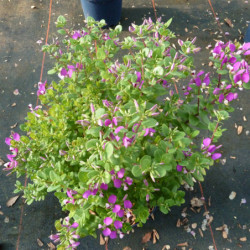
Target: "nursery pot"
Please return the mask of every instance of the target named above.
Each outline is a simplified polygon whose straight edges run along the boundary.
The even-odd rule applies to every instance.
[[[121,15],[122,4],[122,0],[81,0],[82,6],[84,13],[86,19],[89,16],[93,17],[96,21],[99,21],[103,19],[107,22],[107,26],[113,26],[117,24],[119,22]]]

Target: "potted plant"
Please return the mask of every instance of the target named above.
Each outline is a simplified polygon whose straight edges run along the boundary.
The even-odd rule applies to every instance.
[[[64,36],[61,43],[57,42],[42,47],[55,61],[54,67],[47,73],[59,75],[58,81],[39,83],[37,94],[41,104],[36,106],[29,105],[30,111],[27,115],[25,123],[19,127],[28,135],[11,134],[6,140],[12,153],[8,155],[9,162],[5,164],[5,170],[15,174],[19,177],[26,174],[30,181],[26,188],[17,180],[15,192],[23,191],[28,205],[37,200],[43,200],[48,192],[54,192],[67,216],[54,224],[59,233],[51,235],[51,239],[59,243],[58,249],[75,248],[80,244],[78,238],[90,235],[96,236],[96,230],[100,229],[103,235],[112,238],[121,237],[135,225],[141,226],[146,222],[152,208],[157,206],[161,212],[167,214],[173,206],[180,206],[184,201],[183,185],[193,186],[196,181],[202,181],[207,169],[215,163],[221,156],[218,143],[223,131],[222,124],[233,110],[231,104],[238,96],[236,90],[250,89],[249,76],[249,66],[243,57],[250,54],[250,43],[240,44],[218,42],[212,52],[211,59],[216,70],[214,79],[203,71],[195,71],[192,55],[200,50],[194,45],[195,39],[188,41],[179,40],[175,47],[170,40],[176,36],[168,28],[171,22],[162,23],[159,18],[155,24],[151,19],[145,20],[141,26],[133,24],[129,29],[132,35],[118,41],[122,28],[118,26],[107,33],[101,29],[105,22],[98,22],[89,17],[84,28],[79,31],[65,29],[66,20],[61,15],[57,21],[58,32]],[[120,61],[114,59],[119,50],[124,50],[124,55]],[[198,136],[201,130],[208,133],[207,137]]]
[[[84,12],[85,18],[89,17],[89,16],[94,18],[97,21],[104,19],[107,25],[104,27],[117,25],[119,21],[121,16],[122,4],[122,0],[81,0],[82,7]]]

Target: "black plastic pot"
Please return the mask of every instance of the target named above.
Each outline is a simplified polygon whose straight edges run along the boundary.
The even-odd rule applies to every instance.
[[[122,0],[81,0],[82,6],[84,13],[86,19],[89,16],[93,17],[95,20],[99,21],[103,19],[107,22],[107,26],[113,26],[117,24],[119,22],[121,15],[122,4]]]

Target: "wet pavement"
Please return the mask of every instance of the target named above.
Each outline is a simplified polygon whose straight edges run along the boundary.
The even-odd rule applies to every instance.
[[[13,0],[0,0],[0,158],[6,161],[5,155],[9,152],[4,143],[5,137],[9,136],[11,130],[19,131],[18,126],[23,123],[28,109],[28,103],[36,103],[36,85],[39,81],[41,72],[42,56],[41,47],[35,42],[39,40],[45,41],[49,14],[49,0],[27,0],[23,1]],[[235,110],[230,120],[225,123],[226,131],[223,138],[223,155],[224,163],[217,164],[211,168],[202,184],[206,201],[211,197],[211,205],[208,209],[213,218],[212,227],[217,249],[250,249],[250,211],[249,207],[250,199],[250,175],[249,171],[250,159],[250,126],[250,91],[240,92],[239,101],[235,102]],[[205,0],[139,0],[135,1],[124,0],[122,14],[121,23],[124,27],[123,36],[128,34],[127,28],[132,21],[140,25],[144,17],[150,17],[154,20],[156,15],[165,21],[173,17],[171,28],[182,40],[197,36],[197,45],[204,49],[195,58],[198,69],[212,70],[208,65],[209,50],[205,48],[210,44],[214,45],[215,41],[226,38],[232,40],[242,40],[250,20],[250,2],[242,0],[228,0],[211,1],[221,27],[223,34],[214,18],[209,2]],[[63,216],[56,198],[49,194],[44,202],[37,202],[23,208],[22,229],[19,233],[20,217],[23,203],[21,197],[11,208],[6,206],[7,200],[13,196],[15,176],[6,177],[6,172],[0,171],[0,249],[10,250],[15,248],[20,236],[19,250],[49,249],[46,244],[50,242],[48,235],[55,231],[54,226],[54,221]],[[143,228],[139,228],[121,240],[111,240],[108,246],[111,250],[122,249],[127,245],[134,250],[145,249],[162,249],[164,245],[170,245],[172,250],[180,243],[188,242],[188,249],[203,250],[214,244],[209,230],[204,231],[202,238],[198,230],[201,226],[203,219],[204,207],[200,213],[195,213],[190,210],[190,200],[194,197],[201,197],[199,186],[195,185],[195,191],[186,193],[186,203],[180,208],[172,208],[172,212],[165,216],[156,210],[155,220],[150,219]],[[69,21],[67,26],[81,27],[84,19],[79,0],[72,1],[54,0],[52,4],[51,22],[48,43],[57,37],[56,29],[54,24],[58,15],[64,15]],[[189,223],[197,223],[196,238],[182,228],[176,227],[176,222],[180,218],[183,207],[188,207],[187,211]],[[105,249],[99,245],[99,239],[88,237],[81,240],[80,249]],[[159,233],[160,239],[155,245],[151,241],[145,245],[141,243],[142,235],[154,229]],[[224,239],[220,231],[215,230],[225,223],[229,229],[228,239]],[[51,64],[46,55],[43,80],[52,80],[46,74]],[[243,126],[243,131],[241,135],[237,135],[235,124]],[[224,18],[229,18],[235,27],[230,27],[224,22]],[[232,201],[228,197],[233,190],[237,193],[236,198]],[[38,247],[37,241],[38,237],[45,245]],[[20,95],[12,94],[15,89],[19,89]],[[240,205],[242,199],[246,199],[247,203]],[[239,241],[242,237],[247,237],[247,241]],[[242,120],[244,115],[248,121]],[[152,6],[155,2],[155,10]]]

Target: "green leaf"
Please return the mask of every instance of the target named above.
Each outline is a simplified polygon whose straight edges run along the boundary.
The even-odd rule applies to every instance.
[[[132,174],[136,177],[141,177],[142,175],[142,171],[138,165],[137,166],[133,166],[132,170]]]
[[[179,131],[175,133],[173,137],[173,141],[178,141],[185,137],[186,133],[185,135],[185,132],[184,132]]]
[[[97,145],[96,144],[100,141],[96,139],[92,139],[88,141],[85,145],[87,150],[89,150],[96,147]]]
[[[101,127],[93,127],[88,130],[86,130],[86,134],[90,134],[94,137],[99,137],[99,133],[101,129]]]
[[[61,188],[61,186],[59,185],[55,185],[57,186],[50,185],[47,190],[47,192],[53,192]]]
[[[164,136],[168,136],[169,134],[169,129],[167,125],[165,124],[163,124],[162,127],[162,132]]]
[[[160,66],[158,66],[154,68],[153,73],[154,74],[158,76],[162,76],[164,73],[164,69]]]
[[[158,124],[157,120],[153,119],[154,118],[150,118],[142,122],[142,126],[146,128],[151,128],[157,126]]]
[[[191,137],[192,138],[194,138],[199,135],[200,131],[198,130],[196,130],[192,132]]]
[[[189,120],[191,125],[195,126],[199,123],[199,119],[195,116],[193,115],[189,115]]]
[[[50,76],[51,75],[56,73],[56,70],[54,69],[52,69],[47,72]]]
[[[246,83],[243,83],[244,90],[245,89],[250,89],[250,82]]]
[[[110,158],[113,154],[114,148],[112,143],[110,142],[108,142],[105,146],[105,151],[108,159],[110,159]]]
[[[85,183],[87,183],[88,179],[87,172],[80,172],[78,173],[78,177],[80,181],[80,182]]]
[[[56,174],[54,170],[50,171],[50,178],[52,182],[58,181],[57,182],[61,180],[59,179],[61,179],[59,175]]]
[[[106,54],[104,50],[104,48],[98,48],[97,51],[97,59],[104,60],[106,58]]]
[[[111,179],[111,174],[110,173],[106,171],[105,173],[104,171],[104,181],[106,184],[110,183]]]
[[[172,21],[172,18],[170,18],[164,25],[165,28],[168,28],[170,25]]]
[[[65,30],[64,29],[61,29],[57,30],[58,33],[62,35],[66,35],[67,34]]]
[[[145,155],[141,158],[140,162],[141,168],[143,172],[146,171],[148,171],[151,166],[151,157],[149,155]]]
[[[96,119],[98,119],[107,112],[105,110],[104,108],[100,108],[96,110],[95,115]]]
[[[217,70],[217,73],[221,75],[225,75],[228,74],[228,70]]]

